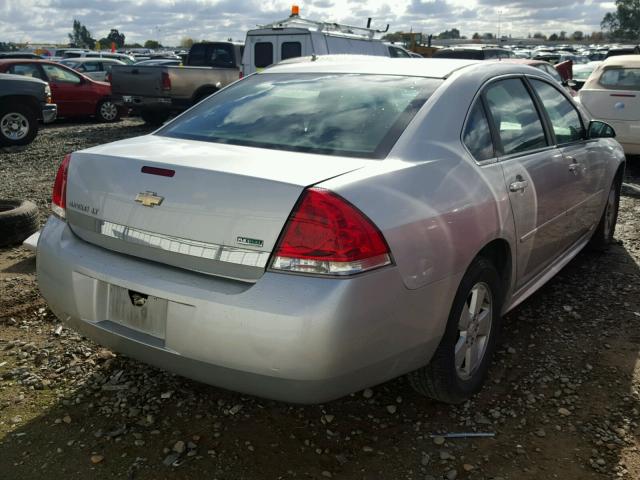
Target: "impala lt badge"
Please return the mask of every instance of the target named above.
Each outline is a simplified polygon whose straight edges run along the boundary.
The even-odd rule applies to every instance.
[[[146,207],[152,207],[161,205],[161,204],[165,197],[159,196],[155,192],[145,191],[147,192],[141,192],[136,195],[135,201],[141,204]]]

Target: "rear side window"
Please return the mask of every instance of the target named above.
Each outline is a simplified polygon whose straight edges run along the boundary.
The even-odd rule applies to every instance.
[[[585,137],[584,130],[580,117],[577,111],[573,106],[560,92],[550,85],[544,82],[537,80],[531,80],[531,84],[541,100],[543,105],[549,116],[556,139],[558,144],[568,143],[580,140]]]
[[[195,66],[204,66],[206,63],[206,51],[207,49],[205,44],[196,44],[191,47],[189,54],[189,64]]]
[[[273,44],[270,42],[257,42],[254,47],[254,63],[255,67],[260,68],[265,68],[273,63]]]
[[[291,58],[299,57],[302,56],[302,50],[300,42],[283,42],[281,48],[281,60],[285,60]]]
[[[602,86],[606,88],[626,90],[640,90],[640,68],[607,68],[601,75],[599,82]]]
[[[481,101],[477,101],[468,118],[463,135],[463,141],[465,145],[477,161],[481,161],[493,158],[495,155],[489,124]]]
[[[91,72],[97,72],[102,71],[102,66],[100,62],[85,62],[80,66],[84,67],[84,70],[80,70],[80,71]]]
[[[211,66],[221,68],[232,68],[236,66],[235,63],[233,47],[232,45],[224,44],[215,44],[210,47],[210,51],[209,56],[210,59],[208,64]]]
[[[8,68],[6,73],[8,73],[30,77],[39,79],[44,80],[43,76],[39,69],[37,65],[31,64],[16,64],[12,65]]]
[[[520,79],[507,79],[491,84],[486,91],[486,99],[498,131],[503,154],[507,155],[524,152],[547,146],[546,138],[542,124],[534,103],[523,83]]]

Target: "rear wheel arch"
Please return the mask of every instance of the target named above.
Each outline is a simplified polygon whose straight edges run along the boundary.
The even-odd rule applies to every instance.
[[[502,286],[503,304],[510,289],[513,276],[513,259],[512,248],[510,244],[506,239],[500,238],[496,238],[485,245],[476,255],[472,261],[479,257],[487,258],[495,267],[500,277]]]
[[[218,91],[217,87],[213,85],[205,85],[198,88],[192,97],[192,104],[195,104],[199,102],[210,95]]]

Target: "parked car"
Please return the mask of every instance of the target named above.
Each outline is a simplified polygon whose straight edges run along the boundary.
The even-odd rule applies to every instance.
[[[389,51],[389,56],[393,58],[422,58],[422,56],[417,57],[413,57],[413,55],[417,55],[419,54],[414,54],[408,50],[399,45],[394,44],[385,42]]]
[[[574,88],[577,92],[582,88],[587,80],[598,65],[600,65],[601,61],[593,61],[586,64],[577,65],[573,67],[573,76]]]
[[[576,96],[577,92],[572,88],[573,84],[571,81],[571,63],[554,65],[542,60],[537,60],[517,58],[513,59],[508,59],[500,60],[501,62],[505,62],[531,66],[540,70],[548,74],[556,81],[564,87],[571,96]]]
[[[39,288],[54,313],[65,323],[93,340],[130,356],[198,380],[247,393],[293,402],[323,402],[406,373],[415,389],[444,402],[461,403],[481,388],[500,334],[501,318],[551,278],[587,244],[603,249],[612,241],[625,158],[610,126],[584,116],[568,94],[547,75],[531,67],[509,63],[430,59],[396,59],[340,55],[278,65],[224,88],[152,134],[87,149],[64,157],[52,193],[52,214],[41,233],[36,254]]]
[[[0,52],[0,59],[38,59],[43,58],[36,54],[29,52]]]
[[[580,91],[579,98],[582,105],[595,118],[604,120],[611,124],[617,133],[617,137],[627,154],[640,155],[640,56],[634,55],[623,55],[608,58],[596,67]]]
[[[640,45],[626,45],[624,46],[620,46],[614,47],[608,50],[606,54],[605,59],[615,56],[628,55],[636,54],[640,54]]]
[[[80,58],[95,58],[110,59],[117,60],[125,64],[130,65],[136,62],[135,61],[134,57],[130,55],[120,53],[104,52],[89,52],[85,54]]]
[[[67,118],[72,117],[94,116],[99,120],[105,122],[112,122],[119,119],[121,112],[119,108],[113,101],[111,97],[111,87],[108,83],[96,81],[59,63],[42,60],[17,60],[0,60],[0,72],[16,74],[40,79],[49,83],[52,92],[53,100],[57,105],[59,117]]]
[[[56,119],[57,107],[52,101],[51,90],[48,84],[41,80],[14,75],[0,73],[0,145],[8,146],[25,145],[30,143],[35,139],[39,127],[38,122],[50,123]]]
[[[131,108],[134,114],[139,114],[145,122],[154,125],[159,125],[166,121],[171,114],[181,112],[239,78],[243,45],[231,42],[206,42],[194,44],[191,48],[185,67],[168,65],[142,65],[138,64],[112,67],[111,80],[114,101],[122,108]]]
[[[107,58],[93,58],[86,57],[82,58],[77,58],[61,60],[59,63],[68,67],[98,81],[109,81],[107,78],[111,71],[111,67],[114,65],[124,65],[126,64],[118,60]]]
[[[433,58],[463,59],[478,60],[487,60],[509,58],[515,58],[517,57],[515,53],[506,49],[494,46],[457,46],[440,49],[433,53]]]
[[[390,49],[382,40],[375,38],[376,34],[383,31],[334,23],[311,20],[300,17],[298,8],[294,6],[291,14],[288,18],[248,31],[246,35],[244,52],[242,58],[242,71],[245,76],[291,58],[335,54],[357,54],[387,57],[400,54],[400,49]]]

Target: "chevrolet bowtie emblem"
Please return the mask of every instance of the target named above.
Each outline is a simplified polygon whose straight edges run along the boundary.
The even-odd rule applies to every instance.
[[[141,204],[146,207],[152,207],[161,205],[161,204],[165,197],[159,196],[154,192],[146,191],[148,192],[141,192],[136,195],[135,201]]]

